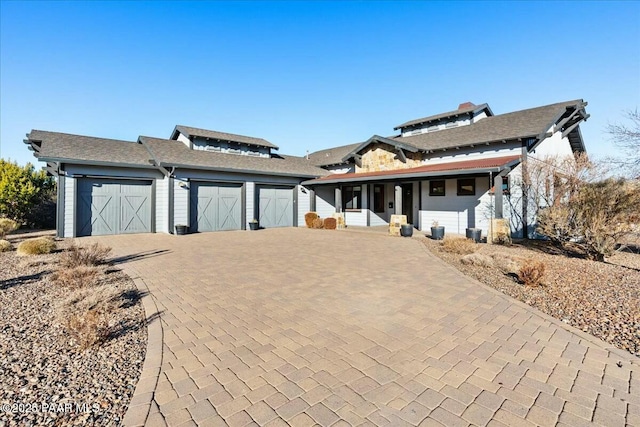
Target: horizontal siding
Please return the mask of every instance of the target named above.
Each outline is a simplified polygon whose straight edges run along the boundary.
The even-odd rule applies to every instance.
[[[307,189],[302,186],[298,186],[297,190],[298,194],[298,203],[297,210],[298,208],[297,217],[297,226],[302,227],[306,226],[304,217],[306,213],[310,211],[310,196],[309,189]],[[304,188],[305,192],[302,191]]]
[[[482,228],[485,235],[488,228],[488,218],[490,210],[490,198],[488,194],[489,186],[489,177],[476,177],[476,196],[457,196],[457,179],[446,180],[445,187],[446,196],[433,197],[429,195],[429,181],[424,181],[422,187],[422,205],[419,217],[419,225],[421,230],[429,230],[433,221],[438,221],[439,225],[445,227],[445,232],[465,235],[466,228],[473,227]]]
[[[350,211],[345,212],[345,224],[348,226],[367,226],[367,209],[363,209],[359,212],[348,212]]]
[[[75,216],[74,208],[75,204],[75,185],[76,179],[71,177],[67,176],[64,181],[65,185],[64,192],[64,226],[63,237],[74,237],[73,232],[74,228]]]
[[[169,233],[169,211],[168,207],[169,199],[168,195],[169,183],[169,177],[164,177],[161,179],[156,179],[156,196],[155,200],[156,210],[155,214],[156,216],[156,232]]]
[[[245,219],[247,223],[246,225],[246,229],[250,229],[248,222],[258,218],[255,212],[255,182],[247,181],[245,185],[246,208],[246,212]]]
[[[188,183],[183,179],[175,178],[174,187],[174,225],[189,225],[189,198],[190,192]]]
[[[332,187],[320,187],[316,189],[316,211],[321,218],[331,217],[335,212],[335,189]]]

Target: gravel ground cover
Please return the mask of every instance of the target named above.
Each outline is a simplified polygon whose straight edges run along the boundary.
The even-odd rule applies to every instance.
[[[63,425],[91,425],[106,426],[120,425],[132,396],[141,371],[145,353],[147,336],[140,296],[133,282],[114,265],[101,268],[99,285],[116,293],[115,308],[109,315],[110,335],[104,344],[84,351],[80,350],[60,323],[57,307],[69,292],[49,282],[50,274],[60,268],[59,259],[61,251],[69,245],[69,241],[57,241],[58,249],[56,253],[26,257],[18,257],[15,251],[0,253],[0,406],[0,426]],[[14,246],[22,239],[47,233],[34,234],[9,237]]]
[[[539,241],[515,243],[511,246],[480,244],[476,253],[491,257],[491,266],[465,265],[460,260],[464,256],[443,251],[440,242],[425,238],[424,243],[429,250],[461,271],[477,280],[577,328],[601,339],[640,358],[640,255],[637,251],[640,245],[631,245],[631,249],[617,253],[605,262],[592,261],[559,251],[548,243]],[[528,259],[541,260],[547,268],[540,287],[527,287],[519,283],[515,277],[499,267],[506,260],[524,261]]]

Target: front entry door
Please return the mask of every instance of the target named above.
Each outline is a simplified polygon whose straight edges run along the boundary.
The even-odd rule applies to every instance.
[[[413,224],[413,184],[410,183],[406,184],[402,184],[402,214],[407,216],[407,223]]]

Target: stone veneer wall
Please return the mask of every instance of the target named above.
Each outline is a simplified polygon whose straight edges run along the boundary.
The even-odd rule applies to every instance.
[[[356,172],[373,172],[411,168],[420,166],[422,163],[422,154],[404,151],[407,158],[407,163],[402,162],[398,157],[397,152],[395,148],[386,144],[376,143],[369,146],[366,151],[362,155],[362,167],[356,167]]]

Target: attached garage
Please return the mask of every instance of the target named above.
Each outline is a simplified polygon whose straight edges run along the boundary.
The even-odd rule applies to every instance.
[[[153,182],[149,180],[124,180],[89,178],[79,178],[77,182],[77,192],[78,196],[76,216],[76,236],[88,236],[153,232],[153,201],[152,196]]]
[[[194,182],[190,185],[191,193],[190,198],[191,202],[190,207],[190,231],[197,232],[233,230],[238,230],[242,228],[242,184],[232,184],[201,182]]]
[[[292,227],[294,224],[294,189],[290,187],[275,187],[259,186],[258,191],[259,219],[260,226],[265,228],[282,227]]]

